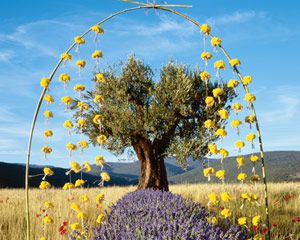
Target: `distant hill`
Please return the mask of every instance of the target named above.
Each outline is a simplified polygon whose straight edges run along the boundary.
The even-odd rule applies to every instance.
[[[274,152],[265,152],[265,158],[268,180],[273,182],[288,181],[300,181],[300,151],[278,151]],[[189,161],[189,165],[186,171],[176,164],[176,158],[167,158],[165,162],[169,180],[170,183],[186,183],[205,182],[208,180],[203,177],[202,161]],[[111,176],[111,180],[107,185],[130,185],[137,184],[140,171],[140,162],[111,162],[105,167],[105,171],[109,172]],[[25,164],[15,164],[0,162],[0,188],[19,188],[24,186]],[[66,169],[62,168],[53,167],[55,174],[48,178],[53,186],[60,187],[69,180],[69,177],[65,175]],[[225,169],[227,174],[226,181],[235,181],[236,176],[238,171],[234,157],[225,158]],[[91,173],[84,173],[83,177],[87,182],[86,186],[96,186],[99,179],[100,169],[93,164]],[[30,175],[41,174],[43,166],[34,165],[30,167]],[[42,177],[35,177],[30,179],[30,186],[37,187]],[[220,169],[220,161],[213,159],[210,161],[212,166],[216,169]],[[243,170],[251,176],[251,165],[246,163],[246,166]],[[77,174],[72,174],[72,180],[74,181],[81,176]],[[257,165],[258,174],[260,172],[260,161]],[[249,157],[247,154],[245,157]]]

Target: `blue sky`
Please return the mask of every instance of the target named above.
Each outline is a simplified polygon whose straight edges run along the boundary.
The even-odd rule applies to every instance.
[[[222,38],[224,47],[228,50],[231,56],[238,58],[242,61],[241,71],[246,75],[252,75],[254,80],[250,90],[257,95],[256,107],[266,151],[277,150],[300,150],[300,129],[298,125],[300,118],[300,71],[298,58],[300,37],[299,14],[297,10],[300,6],[299,1],[292,1],[288,4],[283,1],[260,1],[256,0],[200,1],[191,0],[171,1],[167,3],[181,3],[193,5],[192,9],[182,9],[182,11],[201,23],[210,23],[214,34]],[[65,51],[72,42],[73,37],[80,34],[103,18],[114,12],[130,6],[130,4],[111,0],[88,0],[84,1],[70,0],[35,1],[31,0],[25,1],[5,1],[0,5],[0,103],[0,161],[24,163],[28,134],[34,109],[41,90],[39,83],[41,77],[48,76],[55,65],[61,53]],[[188,64],[192,67],[197,65],[202,66],[199,56],[203,49],[203,38],[196,27],[178,17],[162,12],[140,10],[119,16],[103,25],[106,32],[98,44],[105,56],[101,63],[101,68],[116,62],[120,59],[124,60],[132,52],[157,69],[170,58]],[[44,143],[41,132],[45,128],[42,113],[39,118],[33,142],[32,163],[65,166],[69,163],[64,147],[68,139],[66,132],[60,125],[67,118],[59,101],[60,97],[65,94],[61,85],[57,80],[57,74],[51,92],[56,98],[56,106],[52,107],[55,117],[47,127],[54,129],[55,138],[49,143],[55,150],[46,163],[39,150]],[[59,72],[69,72],[75,81],[82,80],[88,85],[94,63],[90,60],[80,79],[72,62]],[[89,149],[86,155],[75,154],[73,158],[92,160],[95,155],[104,154],[108,161],[116,161],[115,157],[101,149]],[[88,58],[94,48],[93,36],[89,35],[86,39],[88,43],[80,49],[80,54],[73,53],[74,58]],[[229,69],[223,78],[232,77]],[[72,136],[72,142],[81,137]],[[218,52],[215,57],[222,57]]]

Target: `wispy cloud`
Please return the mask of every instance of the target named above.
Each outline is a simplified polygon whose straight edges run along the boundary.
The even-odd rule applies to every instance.
[[[58,52],[54,45],[50,44],[52,42],[53,44],[53,30],[56,29],[56,31],[62,31],[63,28],[70,28],[70,23],[62,21],[52,20],[42,20],[38,21],[32,22],[25,24],[19,25],[13,32],[9,33],[0,33],[0,41],[10,45],[14,44],[20,47],[22,47],[28,50],[35,50],[36,55],[44,55],[52,57],[57,57],[59,53]],[[59,38],[59,34],[55,37]],[[9,51],[12,52],[12,50]]]
[[[14,52],[11,50],[0,50],[0,62],[5,62],[3,63],[7,62],[11,62],[10,61],[13,57],[14,56]]]
[[[283,95],[279,95],[276,100],[277,102],[276,106],[277,110],[265,111],[262,116],[262,120],[265,122],[270,122],[268,123],[274,122],[278,123],[279,122],[288,121],[293,119],[298,112],[300,104],[300,98],[295,96]]]
[[[261,115],[261,121],[264,123],[275,123],[277,124],[281,122],[286,122],[300,117],[299,115],[300,99],[299,87],[292,88],[290,87],[282,86],[281,88],[277,88],[270,91],[270,96],[268,96],[272,98],[272,105],[273,109],[269,109],[262,112]]]
[[[257,17],[262,18],[264,15],[264,13],[258,13],[252,10],[248,11],[241,11],[233,12],[232,14],[228,14],[219,16],[213,17],[208,18],[207,21],[209,24],[217,26],[221,26],[229,24],[243,23],[252,20]]]

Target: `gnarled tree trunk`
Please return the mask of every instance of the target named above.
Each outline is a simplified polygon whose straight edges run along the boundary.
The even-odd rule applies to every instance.
[[[168,191],[169,189],[168,185],[167,174],[163,158],[155,156],[153,147],[149,141],[144,139],[140,139],[142,140],[137,141],[133,146],[141,165],[141,173],[138,186],[138,189],[142,189],[149,188],[158,189]]]

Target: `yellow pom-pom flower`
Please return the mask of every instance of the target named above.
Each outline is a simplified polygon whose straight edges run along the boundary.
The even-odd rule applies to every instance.
[[[239,218],[238,219],[238,224],[241,226],[243,226],[247,224],[247,217],[241,217]]]
[[[70,75],[66,73],[63,73],[59,75],[59,81],[66,83],[65,84],[69,82],[71,79]]]
[[[248,135],[247,133],[246,140],[248,141],[252,143],[253,143],[253,142],[256,137],[257,136],[253,133],[249,133]]]
[[[229,115],[228,111],[225,109],[220,109],[218,112],[219,115],[221,119],[225,120],[228,119]]]
[[[65,96],[61,98],[61,102],[68,106],[69,105],[72,103],[73,99],[69,96]]]
[[[214,215],[213,217],[208,219],[208,220],[210,223],[215,225],[218,224],[218,220]]]
[[[211,32],[211,28],[209,24],[202,24],[200,27],[200,31],[204,33],[205,34],[209,34]]]
[[[41,151],[46,155],[51,154],[52,150],[52,148],[48,146],[43,146],[45,147],[42,147]]]
[[[209,119],[204,122],[204,127],[208,129],[213,128],[214,128],[215,124],[215,122],[213,120]]]
[[[69,183],[65,183],[63,187],[63,190],[67,190],[75,188],[74,184],[67,182]]]
[[[219,153],[222,157],[222,159],[227,157],[229,154],[229,153],[226,149],[222,148],[219,150]]]
[[[225,66],[225,64],[223,60],[219,60],[214,63],[214,68],[218,69],[218,70],[227,68]]]
[[[41,87],[45,88],[49,88],[48,87],[50,83],[50,79],[45,77],[43,77],[40,82]]]
[[[250,201],[251,199],[250,195],[247,193],[242,193],[241,195],[241,199],[244,201]]]
[[[78,85],[75,85],[73,89],[76,91],[80,92],[85,90],[85,86],[81,84],[76,84]]]
[[[246,102],[247,101],[249,103],[253,103],[256,99],[255,95],[254,95],[250,93],[246,93],[244,98]]]
[[[83,151],[83,149],[87,149],[89,146],[88,142],[84,140],[80,140],[82,141],[78,141],[78,145]]]
[[[52,130],[48,130],[50,129],[46,130],[43,132],[44,136],[48,138],[48,137],[52,137],[53,135],[53,134]]]
[[[87,124],[86,120],[82,118],[80,119],[78,119],[77,124],[77,125],[80,129],[84,128]]]
[[[242,83],[245,85],[247,85],[251,83],[252,81],[252,77],[250,76],[246,76],[242,79]]]
[[[81,229],[81,225],[80,224],[76,222],[77,223],[74,223],[70,224],[71,229],[74,231],[80,231]]]
[[[99,135],[97,138],[97,142],[101,145],[105,145],[107,142],[107,137],[106,136],[102,134],[103,135]]]
[[[250,130],[252,126],[252,125],[255,121],[256,117],[255,119],[255,115],[250,115],[245,117],[245,122],[249,124],[250,126]]]
[[[207,108],[214,106],[215,102],[213,97],[209,96],[208,97],[207,96],[205,100],[206,106],[207,107],[209,107]]]
[[[77,150],[77,146],[75,144],[71,143],[67,143],[66,145],[66,149],[69,151],[73,151]]]
[[[231,127],[237,128],[236,129],[238,135],[239,133],[239,127],[242,123],[240,120],[236,119],[234,120],[232,120],[231,123]]]
[[[76,173],[80,172],[81,171],[81,167],[79,163],[74,161],[71,161],[70,164],[71,170],[75,172]]]
[[[239,66],[241,63],[239,59],[231,59],[229,62],[232,67]]]
[[[258,226],[260,224],[261,220],[261,216],[259,215],[257,215],[252,218],[252,222],[253,226]]]
[[[210,181],[210,176],[214,174],[215,172],[214,168],[210,167],[205,168],[203,169],[203,173],[205,177],[208,177],[208,181]]]
[[[43,222],[46,224],[52,224],[54,222],[52,218],[49,216],[47,215],[43,217]]]
[[[222,194],[220,195],[223,202],[230,202],[231,198],[228,192],[222,192],[224,193],[220,193]]]
[[[84,185],[85,183],[85,181],[81,179],[77,179],[75,182],[75,187],[80,187]]]
[[[100,156],[96,156],[95,159],[95,161],[97,166],[103,166],[106,162],[104,158],[105,157],[98,155]]]
[[[220,137],[223,138],[226,136],[227,136],[227,131],[225,129],[221,128],[219,129],[217,129],[215,133],[215,135]]]
[[[229,80],[227,84],[228,89],[229,88],[233,88],[234,89],[239,85],[239,81],[235,79],[231,79],[233,80]]]
[[[210,153],[213,154],[218,154],[218,149],[216,145],[217,144],[211,143],[213,144],[209,144],[208,147]]]
[[[259,157],[256,155],[251,155],[250,158],[251,163],[252,162],[256,162],[259,161]]]
[[[102,193],[101,193],[97,195],[96,198],[96,203],[97,205],[101,205],[103,202],[105,198],[105,195]]]
[[[102,181],[109,182],[110,180],[110,175],[106,172],[101,172],[100,176],[102,180]]]
[[[67,61],[72,59],[72,55],[68,53],[63,53],[62,55],[61,53],[61,58],[63,61]]]
[[[229,218],[232,214],[232,213],[229,209],[225,208],[221,211],[221,215],[225,218]]]
[[[200,73],[200,79],[206,83],[207,85],[207,83],[211,77],[211,75],[206,71],[204,71]]]
[[[80,206],[76,203],[74,202],[70,204],[70,209],[76,212],[80,212],[81,210]]]
[[[223,94],[224,96],[224,90],[223,89],[218,87],[218,88],[213,89],[212,92],[214,97],[217,98],[218,98],[219,104],[221,102],[221,98],[220,98]]]
[[[82,165],[82,170],[86,172],[90,172],[91,170],[92,169],[90,164],[86,161],[84,161]]]
[[[219,199],[216,193],[214,192],[210,192],[212,193],[208,194],[209,201],[214,204],[217,204],[219,201]]]
[[[212,58],[212,54],[209,52],[202,52],[201,54],[201,58],[205,61],[207,61],[211,59]]]
[[[81,69],[85,67],[86,63],[84,60],[77,60],[75,64],[76,64],[77,68],[78,66],[80,70]]]
[[[236,161],[239,167],[246,165],[245,164],[245,158],[242,156],[237,156],[236,159]]]
[[[93,119],[93,123],[97,124],[97,125],[101,123],[103,120],[103,116],[99,114],[96,114]]]
[[[218,170],[215,175],[216,175],[217,178],[221,180],[224,180],[225,178],[225,170]]]
[[[44,99],[47,103],[52,104],[50,103],[54,103],[54,99],[51,95],[47,94],[44,96]]]
[[[73,124],[71,121],[72,120],[66,120],[63,125],[63,127],[71,129],[71,127],[72,129],[74,125]]]
[[[236,128],[240,126],[242,123],[240,120],[232,120],[231,125],[232,127],[236,127]]]
[[[96,82],[99,83],[105,83],[106,81],[105,77],[103,73],[97,73],[95,76]]]
[[[86,111],[89,109],[89,105],[87,103],[80,101],[77,103],[77,106],[81,112]]]
[[[239,140],[237,141],[236,141],[234,145],[235,145],[236,149],[237,147],[239,151],[245,146],[245,143],[243,141]]]
[[[51,188],[51,184],[50,183],[46,181],[41,181],[43,182],[40,182],[39,188],[43,190],[45,190]]]
[[[98,224],[102,224],[106,219],[106,216],[103,214],[99,214],[96,221]]]
[[[213,37],[211,40],[211,45],[215,47],[218,46],[220,46],[222,42],[220,38],[216,37]]]
[[[103,28],[99,25],[95,25],[91,27],[91,30],[95,32],[97,34],[104,34],[104,32]]]
[[[98,50],[96,50],[92,53],[91,57],[95,59],[102,58],[103,56],[103,55],[102,51]]]
[[[245,173],[239,173],[237,177],[237,180],[242,182],[246,180],[247,176],[247,174]]]
[[[48,118],[53,118],[53,112],[49,110],[45,111],[44,114],[45,118],[50,119]]]
[[[96,103],[103,104],[104,102],[104,97],[101,95],[96,95],[94,98],[94,102]]]
[[[45,176],[52,176],[54,173],[52,169],[47,167],[44,167],[43,171]]]
[[[79,45],[85,44],[85,39],[84,38],[80,36],[76,36],[74,39],[75,43]]]
[[[81,220],[86,218],[89,216],[84,212],[79,212],[77,215],[77,219]]]
[[[80,202],[84,202],[82,203],[87,202],[89,201],[89,197],[86,195],[81,195],[79,198]]]
[[[240,110],[241,112],[243,108],[241,104],[239,103],[234,103],[232,106],[232,111],[233,109],[236,113],[236,114],[240,112]]]

